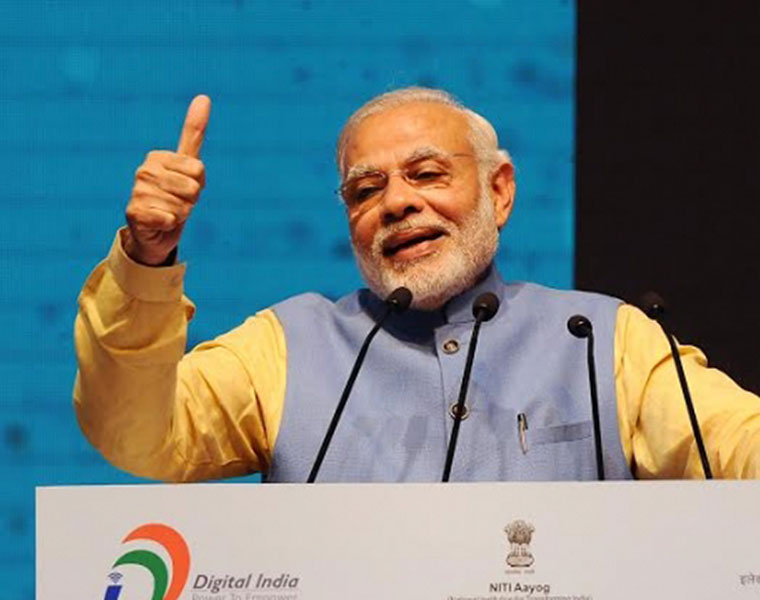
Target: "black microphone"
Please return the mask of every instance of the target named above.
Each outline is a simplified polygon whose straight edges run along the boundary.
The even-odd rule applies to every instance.
[[[348,399],[371,342],[387,318],[391,313],[400,314],[408,309],[412,301],[412,293],[406,287],[398,287],[385,299],[385,308],[380,317],[367,336],[359,352],[332,418],[306,483],[314,483]]]
[[[706,479],[712,479],[713,477],[701,431],[678,349],[675,338],[665,325],[664,319],[667,309],[666,303],[657,293],[650,291],[642,296],[641,304],[645,313],[659,324],[669,343],[671,354],[674,360],[680,385],[686,406],[692,430],[697,446],[701,463]]]
[[[599,480],[605,480],[599,410],[594,353],[594,337],[592,324],[588,318],[582,315],[574,315],[567,321],[567,327],[571,334],[580,339],[587,338],[587,361],[589,380],[595,447],[597,470],[597,475]]]
[[[480,327],[482,323],[491,319],[499,309],[499,300],[497,296],[489,291],[478,296],[473,303],[473,314],[475,318],[475,323],[467,354],[464,372],[460,388],[459,396],[454,415],[454,423],[452,429],[442,478],[442,482],[448,482],[455,453],[458,435],[464,409],[467,391],[471,373]]]

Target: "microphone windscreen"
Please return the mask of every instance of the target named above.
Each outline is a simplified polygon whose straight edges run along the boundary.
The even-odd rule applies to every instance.
[[[497,313],[499,306],[499,300],[497,296],[490,292],[485,292],[476,298],[473,304],[473,314],[477,320],[478,318],[483,322],[490,320]]]
[[[568,319],[567,326],[571,334],[579,338],[587,338],[592,332],[592,325],[589,319],[582,315],[574,315]]]
[[[640,304],[646,315],[655,320],[661,317],[666,313],[667,307],[666,303],[660,295],[653,291],[649,291],[642,296]]]
[[[411,291],[405,287],[399,287],[394,290],[385,300],[386,305],[390,307],[397,314],[402,313],[408,309],[412,301],[413,296]]]

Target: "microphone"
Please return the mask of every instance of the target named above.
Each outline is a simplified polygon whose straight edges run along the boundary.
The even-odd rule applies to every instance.
[[[663,321],[667,310],[666,302],[656,293],[651,291],[642,295],[641,304],[645,313],[659,324],[669,343],[671,354],[674,360],[679,382],[686,406],[693,434],[698,450],[701,463],[706,479],[712,479],[713,477],[702,435],[680,356],[678,352],[675,338],[666,327]]]
[[[408,309],[412,301],[412,292],[404,287],[398,287],[386,298],[384,311],[365,339],[351,371],[320,448],[306,483],[314,483],[342,414],[371,342],[385,321],[391,313],[400,314]]]
[[[494,317],[499,308],[499,300],[497,296],[489,291],[478,296],[473,304],[473,314],[476,318],[476,322],[486,322]]]
[[[390,308],[390,310],[396,314],[400,314],[406,311],[411,304],[413,297],[412,292],[404,286],[396,288],[386,299],[385,302],[386,306]],[[384,315],[383,318],[388,315]]]
[[[595,364],[593,347],[594,343],[593,327],[591,321],[586,317],[582,315],[575,315],[570,317],[567,323],[568,329],[572,335],[580,339],[587,339],[587,362],[589,379],[592,413],[597,471],[598,480],[602,481],[605,480],[601,434]]]
[[[499,307],[499,300],[497,296],[489,291],[478,296],[473,303],[473,314],[475,318],[475,323],[469,347],[459,394],[454,416],[454,423],[452,429],[442,478],[442,482],[448,482],[455,453],[459,430],[464,410],[465,403],[480,327],[482,323],[493,318]]]

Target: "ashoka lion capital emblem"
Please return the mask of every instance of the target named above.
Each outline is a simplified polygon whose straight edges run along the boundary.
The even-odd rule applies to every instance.
[[[534,529],[532,525],[522,520],[515,520],[504,528],[510,545],[510,550],[506,560],[507,564],[512,567],[529,567],[534,563],[534,558],[530,551],[529,547]]]

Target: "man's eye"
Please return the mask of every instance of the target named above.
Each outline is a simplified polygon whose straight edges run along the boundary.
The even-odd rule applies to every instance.
[[[373,196],[383,189],[377,186],[366,186],[356,190],[354,196],[355,201],[360,202],[365,201]]]
[[[412,178],[417,181],[426,182],[435,181],[443,178],[445,174],[439,171],[429,170],[423,170],[425,171],[420,171],[413,174]]]

